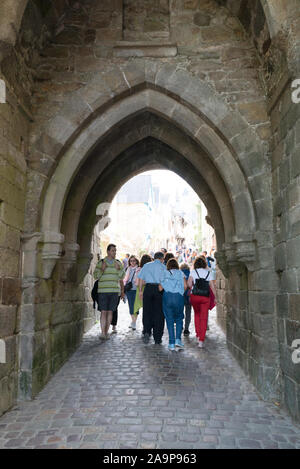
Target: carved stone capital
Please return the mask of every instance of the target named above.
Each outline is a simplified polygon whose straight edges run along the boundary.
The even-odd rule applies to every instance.
[[[247,241],[245,242],[241,241],[236,243],[236,255],[239,262],[244,263],[247,267],[248,270],[251,271],[255,270],[257,257],[256,259],[256,249],[255,242],[253,241]]]
[[[80,246],[76,243],[65,243],[64,246],[64,254],[62,258],[60,260],[60,277],[62,281],[66,281],[70,279],[71,273],[73,269],[77,262],[77,254],[80,249]]]
[[[42,246],[42,278],[47,279],[51,278],[53,271],[57,261],[61,256],[64,239],[64,235],[60,233],[52,232],[46,231],[48,232],[43,233]]]

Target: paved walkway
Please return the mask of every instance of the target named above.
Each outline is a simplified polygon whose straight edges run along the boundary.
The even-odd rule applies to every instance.
[[[127,328],[130,322],[127,306],[122,304],[119,310],[119,332],[106,341],[99,341],[99,325],[95,326],[85,337],[81,346],[53,378],[34,401],[22,403],[0,418],[0,448],[136,448],[157,449],[235,448],[300,448],[300,427],[293,424],[287,414],[272,404],[261,401],[254,389],[227,350],[224,335],[215,323],[214,313],[210,319],[210,327],[205,350],[198,350],[194,334],[185,340],[185,350],[176,353],[167,351],[167,332],[164,337],[163,345],[143,344],[141,340],[141,322],[136,332]]]

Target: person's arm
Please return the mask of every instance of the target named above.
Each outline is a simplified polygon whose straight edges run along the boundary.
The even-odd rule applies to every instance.
[[[121,290],[121,294],[120,296],[122,300],[125,296],[124,289],[124,283],[122,279],[119,280]]]
[[[214,281],[209,281],[209,285],[211,289],[212,290],[215,297],[216,297],[216,290],[215,286]]]
[[[123,282],[125,286],[127,282],[128,282],[129,278],[129,269],[127,269]]]
[[[143,297],[143,286],[145,285],[145,281],[144,280],[139,278],[138,281],[139,296],[141,300]]]
[[[194,281],[192,276],[190,275],[188,279],[187,284],[188,288],[192,288],[193,286]]]
[[[183,280],[184,282],[184,291],[187,290],[188,287],[187,282],[185,276]]]
[[[142,268],[138,267],[136,273],[134,282],[137,287],[139,286],[139,281],[140,279],[138,277],[138,273],[139,273],[141,269]]]
[[[94,278],[95,280],[99,280],[101,277],[106,267],[106,263],[102,260],[97,263],[94,273]]]

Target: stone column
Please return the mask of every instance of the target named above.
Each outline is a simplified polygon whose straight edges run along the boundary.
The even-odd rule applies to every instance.
[[[35,328],[35,303],[36,287],[39,280],[37,272],[37,266],[38,244],[42,238],[42,233],[37,232],[29,235],[23,235],[22,240],[22,298],[20,310],[20,329],[19,352],[19,400],[28,400],[32,398],[32,380],[33,358],[33,344]]]

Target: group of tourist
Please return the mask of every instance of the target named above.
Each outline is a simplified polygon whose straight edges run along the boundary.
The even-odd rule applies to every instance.
[[[192,250],[189,259],[192,264],[191,269],[188,262],[182,262],[180,266],[174,254],[163,249],[152,256],[145,253],[140,260],[134,255],[127,255],[124,263],[116,259],[116,247],[113,243],[108,245],[106,257],[98,262],[94,272],[94,277],[96,281],[93,291],[93,298],[101,312],[100,320],[101,330],[100,338],[109,339],[108,329],[112,323],[114,332],[116,332],[116,319],[117,309],[120,299],[127,297],[131,319],[130,327],[135,330],[138,316],[141,308],[143,308],[143,340],[146,345],[152,335],[156,345],[161,343],[166,320],[169,337],[169,351],[178,350],[184,348],[182,340],[183,323],[185,315],[184,335],[189,335],[189,328],[191,320],[191,309],[194,309],[195,328],[199,347],[203,348],[206,334],[208,319],[208,311],[214,307],[216,294],[215,285],[216,274],[214,257],[208,256],[206,251],[192,261]]]

